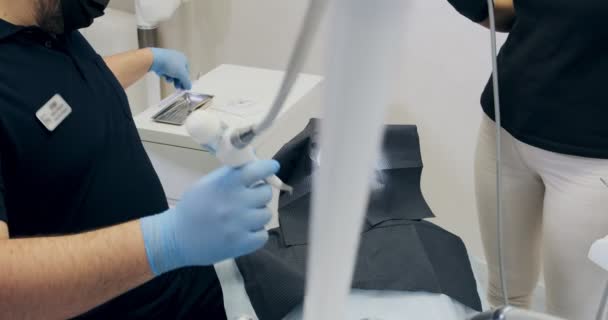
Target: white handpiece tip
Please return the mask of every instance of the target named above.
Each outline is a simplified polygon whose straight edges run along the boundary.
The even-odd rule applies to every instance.
[[[286,184],[279,178],[276,175],[271,177],[266,180],[268,184],[275,188],[279,190],[288,192],[289,194],[293,193],[293,188],[290,186]]]
[[[188,133],[194,141],[201,145],[207,145],[216,141],[221,135],[223,130],[221,120],[213,113],[202,110],[198,110],[191,114],[186,121],[185,125]]]
[[[290,194],[290,195],[293,194],[293,187],[290,186],[284,183],[279,187],[278,186],[279,190],[284,191]]]

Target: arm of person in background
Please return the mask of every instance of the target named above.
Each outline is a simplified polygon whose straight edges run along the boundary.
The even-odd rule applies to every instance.
[[[126,52],[106,57],[103,58],[109,68],[124,88],[126,89],[145,76],[150,71],[154,58],[153,52],[148,48]]]
[[[270,220],[271,214],[266,206],[273,196],[269,185],[258,183],[278,172],[279,166],[275,161],[255,161],[241,168],[221,168],[203,178],[187,192],[175,208],[163,213],[120,225],[91,232],[67,236],[19,239],[9,238],[6,224],[0,221],[0,319],[61,319],[72,318],[106,302],[150,280],[155,276],[183,267],[211,265],[222,260],[240,256],[251,252],[263,246],[269,237],[264,227]]]
[[[487,0],[448,0],[456,10],[466,17],[475,22],[480,24],[485,27],[489,28],[489,24]],[[497,31],[504,32],[510,32],[516,17],[515,6],[514,8],[513,0],[494,0],[496,23]]]
[[[126,89],[146,75],[149,71],[153,71],[158,75],[174,85],[176,88],[189,90],[192,86],[189,73],[189,66],[187,57],[183,54],[177,51],[167,49],[155,48],[146,48],[118,54],[103,58],[107,65],[122,85],[122,87]]]
[[[495,8],[496,27],[498,32],[510,32],[512,28],[513,24],[515,20],[516,14],[513,2],[513,0],[494,0]],[[486,28],[490,28],[489,23],[489,18],[487,18],[480,23],[480,24]]]

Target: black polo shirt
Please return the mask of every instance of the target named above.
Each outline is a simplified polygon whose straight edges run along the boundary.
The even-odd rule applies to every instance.
[[[515,0],[516,19],[508,38],[499,55],[500,81],[503,127],[519,140],[531,145],[550,151],[578,156],[608,159],[608,84],[605,79],[608,72],[608,0]],[[490,116],[494,116],[491,80],[489,81],[481,100],[485,112]]]
[[[162,187],[139,138],[124,90],[101,58],[78,32],[62,35],[52,35],[33,27],[19,27],[0,20],[0,219],[7,223],[12,237],[24,237],[71,234],[111,226],[164,211],[168,208]],[[85,318],[108,319],[170,319],[194,317],[194,313],[208,307],[206,314],[223,313],[223,304],[217,278],[212,268],[190,268],[165,275],[89,313]],[[52,133],[37,119],[36,112],[57,93],[72,107],[72,112]]]

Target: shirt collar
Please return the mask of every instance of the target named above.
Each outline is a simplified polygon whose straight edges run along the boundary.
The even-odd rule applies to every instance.
[[[26,28],[26,27],[14,25],[4,20],[0,19],[0,40],[7,38],[13,35]]]

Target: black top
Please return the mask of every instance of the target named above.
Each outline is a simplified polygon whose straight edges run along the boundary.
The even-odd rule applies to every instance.
[[[420,190],[420,180],[423,166],[416,126],[406,125],[386,126],[381,159],[377,164],[374,179],[370,180],[371,191],[352,284],[353,288],[368,290],[411,291],[438,293],[444,294],[476,310],[482,309],[475,280],[464,244],[460,238],[422,219],[434,217]],[[279,228],[270,230],[270,239],[263,249],[236,260],[245,283],[245,288],[259,318],[266,320],[281,320],[303,301],[304,294],[309,236],[308,230],[311,200],[311,179],[319,166],[323,165],[318,148],[318,134],[321,122],[315,119],[310,122],[306,128],[279,151],[275,157],[283,165],[277,176],[295,188],[293,194],[282,193],[279,204]]]
[[[164,191],[139,138],[124,90],[101,58],[78,32],[56,36],[32,27],[19,27],[0,20],[0,219],[7,223],[12,237],[22,237],[69,234],[110,226],[164,211],[168,208]],[[181,276],[174,273],[155,279],[143,289],[136,290],[95,311],[97,318],[109,318],[114,315],[150,318],[154,315],[168,316],[169,301],[184,290],[173,281]],[[72,107],[72,113],[51,133],[34,115],[54,94],[58,94]],[[215,274],[206,270],[208,276],[198,275],[204,287],[190,293],[193,299],[202,296],[208,285],[217,285]],[[186,306],[192,302],[182,301]]]
[[[371,188],[364,229],[368,230],[388,220],[419,220],[435,217],[424,198],[420,186],[420,181],[423,166],[417,127],[409,125],[386,125],[383,139],[381,157],[376,166]],[[306,127],[283,147],[279,151],[274,158],[281,163],[281,168],[277,176],[294,188],[292,193],[282,192],[279,199],[279,217],[281,228],[288,231],[283,236],[287,245],[299,245],[308,243],[308,218],[310,211],[313,175],[319,165],[320,153],[319,147],[320,125],[321,121],[317,119],[311,119]]]
[[[608,68],[608,0],[515,0],[516,19],[511,32],[499,55],[500,81],[503,127],[520,141],[549,151],[592,158],[608,158],[608,93],[606,80]],[[493,119],[494,111],[491,80],[483,93],[481,101],[485,112]]]

